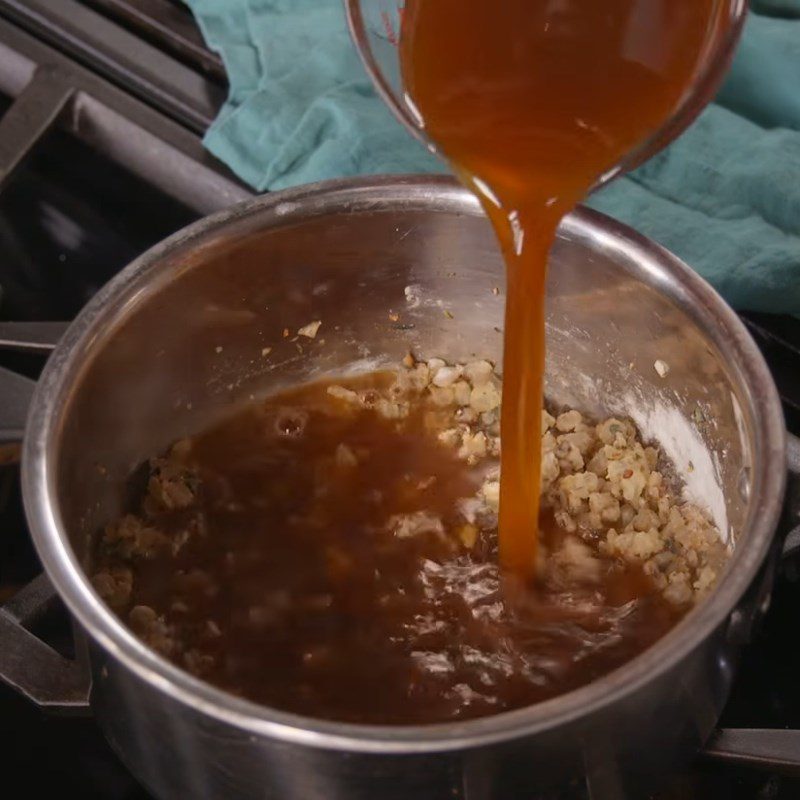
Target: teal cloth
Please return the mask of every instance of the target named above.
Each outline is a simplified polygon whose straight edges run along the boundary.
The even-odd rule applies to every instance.
[[[588,204],[625,222],[664,245],[697,269],[737,308],[800,315],[800,0],[754,0],[739,51],[727,80],[716,100],[681,138],[634,173],[616,181],[589,199]],[[208,149],[257,190],[273,190],[328,178],[362,174],[443,171],[447,170],[404,130],[376,96],[348,37],[341,0],[188,0],[209,45],[222,54],[230,81],[230,97],[204,139]]]

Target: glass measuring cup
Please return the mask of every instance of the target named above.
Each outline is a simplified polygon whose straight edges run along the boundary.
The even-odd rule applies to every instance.
[[[433,153],[438,154],[436,145],[426,136],[421,118],[403,87],[400,69],[399,40],[404,3],[400,0],[344,0],[350,32],[356,48],[378,92],[400,122]],[[690,125],[713,98],[723,79],[729,66],[744,23],[748,4],[747,0],[719,0],[721,10],[716,28],[711,32],[694,81],[681,100],[672,116],[651,136],[627,155],[618,165],[601,176],[590,191],[598,189],[620,174],[633,170],[674,140]]]

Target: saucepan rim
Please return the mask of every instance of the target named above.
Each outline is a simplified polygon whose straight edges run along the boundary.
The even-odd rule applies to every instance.
[[[662,639],[636,658],[602,678],[569,693],[529,707],[471,721],[420,726],[381,726],[338,723],[282,712],[235,697],[189,675],[143,645],[96,594],[70,545],[58,508],[57,469],[60,438],[71,397],[93,355],[99,351],[118,322],[187,267],[182,257],[218,242],[233,231],[296,223],[317,214],[420,208],[475,216],[482,213],[474,197],[450,178],[412,175],[336,180],[256,197],[200,220],[146,251],[103,287],[73,322],[45,367],[33,397],[23,446],[22,483],[25,509],[37,551],[52,582],[73,615],[103,650],[142,680],[187,706],[247,733],[313,747],[367,753],[404,754],[454,751],[522,738],[596,712],[633,693],[676,664],[723,625],[742,598],[768,554],[779,519],[786,477],[784,468],[786,448],[785,428],[778,394],[764,359],[739,318],[704,280],[672,254],[618,222],[582,207],[563,221],[560,236],[589,239],[595,247],[609,249],[639,264],[640,277],[678,303],[711,338],[726,359],[733,380],[742,387],[754,456],[748,529],[716,591]]]

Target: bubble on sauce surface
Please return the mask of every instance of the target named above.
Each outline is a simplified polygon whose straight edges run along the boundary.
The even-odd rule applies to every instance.
[[[277,434],[284,437],[294,438],[298,438],[302,436],[308,423],[309,415],[306,410],[298,408],[283,408],[278,411],[274,421],[274,429]]]

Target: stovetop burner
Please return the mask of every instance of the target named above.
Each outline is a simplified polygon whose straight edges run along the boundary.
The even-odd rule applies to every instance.
[[[204,47],[186,8],[177,0],[0,0],[0,291],[0,367],[36,378],[47,353],[18,324],[29,322],[64,323],[72,318],[97,289],[137,254],[199,216],[250,196],[249,192],[204,153],[197,137],[213,117],[224,93],[224,73],[218,58]],[[91,718],[63,718],[45,714],[0,684],[0,729],[5,730],[2,780],[34,797],[73,792],[81,797],[141,800],[148,797],[111,751]],[[800,581],[793,565],[784,565],[769,612],[756,641],[746,652],[720,726],[731,729],[800,729],[800,656],[792,638],[800,601]],[[684,773],[668,777],[652,800],[692,798],[783,800],[800,796],[800,777],[787,777],[775,762],[758,770],[701,758]],[[41,571],[21,511],[17,464],[0,465],[0,606]],[[748,314],[744,318],[768,360],[780,390],[790,430],[800,434],[800,321]],[[37,632],[58,650],[68,650],[71,640],[66,612],[59,606]],[[564,797],[586,796],[572,788]]]

